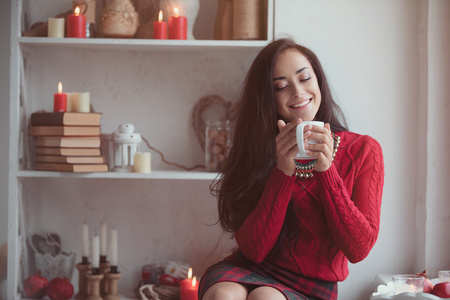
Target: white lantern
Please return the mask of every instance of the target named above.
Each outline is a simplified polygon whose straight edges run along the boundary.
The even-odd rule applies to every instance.
[[[113,133],[111,140],[113,144],[113,155],[114,165],[112,170],[118,172],[133,172],[134,158],[135,153],[139,151],[139,146],[142,141],[141,135],[138,133],[134,133],[135,126],[131,124],[126,123],[119,126],[118,130]]]

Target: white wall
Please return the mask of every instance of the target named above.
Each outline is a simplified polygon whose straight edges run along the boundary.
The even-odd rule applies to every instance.
[[[373,288],[373,277],[379,273],[419,272],[426,268],[431,276],[436,276],[437,270],[449,268],[449,257],[445,250],[450,236],[442,225],[449,223],[448,193],[449,160],[445,150],[450,146],[448,131],[445,131],[445,117],[449,111],[448,99],[449,63],[449,1],[392,0],[360,1],[356,0],[336,1],[331,0],[321,1],[300,0],[296,1],[276,1],[275,16],[275,29],[277,37],[287,34],[317,53],[322,62],[336,96],[348,119],[351,131],[372,135],[381,143],[384,153],[386,175],[381,216],[380,234],[377,243],[368,258],[359,264],[351,265],[349,278],[339,285],[339,299],[367,299]],[[432,146],[423,145],[427,137]],[[417,132],[421,133],[424,138],[418,138]]]
[[[450,158],[448,150],[450,146],[450,139],[448,119],[450,114],[450,91],[449,87],[450,61],[450,2],[445,0],[429,1],[428,36],[428,90],[428,98],[427,116],[428,120],[427,137],[428,151],[426,155],[427,170],[426,191],[427,207],[422,213],[426,215],[426,222],[425,265],[435,272],[444,269],[450,269],[450,256],[447,249],[450,244],[450,234],[448,230],[450,226],[450,187],[449,183],[450,173]]]

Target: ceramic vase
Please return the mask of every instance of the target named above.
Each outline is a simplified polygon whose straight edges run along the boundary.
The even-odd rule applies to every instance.
[[[35,253],[36,269],[41,270],[43,276],[49,280],[50,280],[56,277],[68,278],[72,278],[73,271],[75,267],[76,253],[67,253],[63,252],[53,256],[49,253],[42,254],[40,253]]]
[[[163,9],[163,14],[168,18],[174,15],[174,8],[179,8],[179,15],[187,18],[187,39],[191,40],[195,39],[193,32],[194,25],[200,9],[200,4],[199,0],[159,0],[159,6],[162,11]]]
[[[128,0],[110,0],[104,8],[102,14],[102,32],[105,37],[116,38],[132,38],[135,34],[139,25],[139,17],[132,3]]]

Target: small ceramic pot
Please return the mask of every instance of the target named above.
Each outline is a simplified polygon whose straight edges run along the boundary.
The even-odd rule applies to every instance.
[[[128,0],[111,0],[104,8],[102,14],[102,32],[105,37],[114,38],[132,38],[135,34],[139,25],[139,17],[132,3]]]

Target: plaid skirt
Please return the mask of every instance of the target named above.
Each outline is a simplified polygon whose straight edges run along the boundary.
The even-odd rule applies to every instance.
[[[329,282],[316,279],[306,278],[285,269],[265,263],[257,264],[253,263],[246,259],[242,252],[238,251],[225,259],[208,268],[202,277],[199,286],[199,300],[201,300],[207,289],[216,283],[223,282],[234,282],[242,284],[251,289],[260,286],[270,286],[280,291],[289,300],[337,300],[337,282]]]

